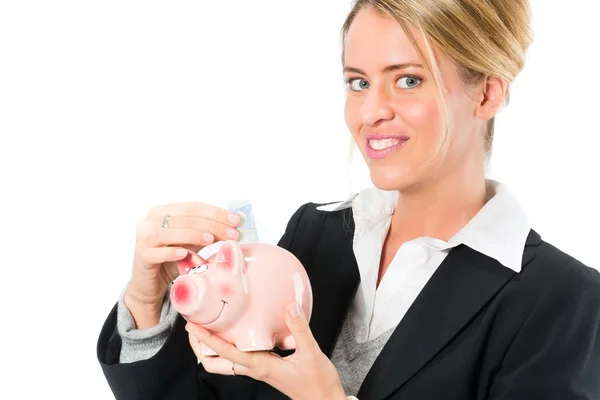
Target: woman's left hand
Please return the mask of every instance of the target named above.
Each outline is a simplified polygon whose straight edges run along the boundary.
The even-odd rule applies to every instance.
[[[329,400],[346,400],[337,370],[326,355],[322,353],[310,330],[307,319],[301,308],[296,303],[292,303],[287,309],[286,316],[286,323],[296,343],[295,353],[287,357],[283,358],[276,354],[268,351],[254,352],[241,352],[235,346],[212,334],[207,330],[195,324],[188,322],[186,329],[189,333],[189,339],[193,350],[207,372],[228,375],[232,375],[232,361],[234,365],[236,375],[244,375],[264,382],[268,384],[294,400],[312,400],[316,399]],[[202,356],[200,349],[200,341],[218,354],[218,358]]]

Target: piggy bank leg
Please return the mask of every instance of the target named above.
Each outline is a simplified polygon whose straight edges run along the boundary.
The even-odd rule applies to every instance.
[[[200,343],[201,354],[204,356],[217,356],[217,353],[203,343]]]
[[[292,350],[296,348],[296,344],[295,340],[292,335],[290,335],[286,337],[279,343],[278,342],[278,347],[282,350]]]
[[[238,349],[243,352],[271,350],[275,347],[275,344],[272,335],[266,332],[256,332],[254,335],[250,336],[243,337],[236,341],[235,344]]]

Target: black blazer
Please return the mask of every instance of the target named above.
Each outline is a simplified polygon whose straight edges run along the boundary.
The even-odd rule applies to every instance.
[[[398,326],[368,374],[357,396],[359,400],[443,400],[535,400],[600,400],[600,274],[542,240],[535,231],[531,231],[524,249],[522,272],[516,273],[496,261],[464,245],[454,248],[439,267]],[[273,400],[288,398],[266,384],[241,376],[210,375],[198,364],[189,344],[184,320],[179,317],[165,345],[155,356],[147,360],[119,365],[120,338],[116,333],[116,304],[104,324],[98,340],[97,357],[116,399],[244,400],[249,399]],[[314,291],[314,306],[310,327],[323,352],[330,357],[339,331],[360,279],[352,248],[354,226],[351,209],[334,212],[320,212],[313,203],[303,206],[294,213],[279,244],[296,255],[306,268]]]

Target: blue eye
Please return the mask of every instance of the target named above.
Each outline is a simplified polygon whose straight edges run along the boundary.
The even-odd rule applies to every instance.
[[[421,83],[422,79],[416,76],[408,75],[406,75],[401,77],[398,81],[398,82],[402,82],[403,80],[406,82],[406,86],[399,85],[404,89],[412,89],[416,87]]]
[[[351,90],[356,91],[361,91],[370,87],[370,84],[365,80],[361,78],[351,78],[346,81],[347,84],[349,84]],[[357,84],[354,83],[359,83]]]

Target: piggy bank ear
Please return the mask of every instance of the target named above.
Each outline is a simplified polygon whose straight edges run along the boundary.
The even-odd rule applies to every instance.
[[[215,261],[220,267],[231,269],[233,275],[241,274],[245,274],[246,270],[246,266],[241,249],[238,244],[234,241],[227,241],[222,244],[216,256]]]
[[[193,268],[199,265],[207,263],[206,261],[196,253],[189,251],[189,252],[185,259],[176,262],[179,274],[184,275],[188,273]]]

